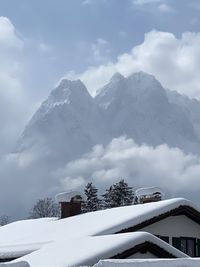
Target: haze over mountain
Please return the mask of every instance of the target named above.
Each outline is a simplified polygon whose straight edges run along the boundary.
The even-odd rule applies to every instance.
[[[17,151],[21,152],[32,149],[46,151],[43,156],[53,160],[59,164],[66,163],[66,161],[73,159],[85,152],[95,144],[100,143],[105,143],[109,140],[101,110],[90,95],[83,83],[79,80],[76,81],[62,80],[58,87],[53,90],[47,100],[44,101],[27,126],[17,146]]]
[[[196,199],[199,194],[196,184],[199,179],[200,163],[200,120],[198,115],[200,111],[200,102],[164,88],[153,76],[139,71],[126,78],[116,72],[107,85],[99,89],[95,97],[91,97],[83,83],[79,80],[72,81],[64,79],[50,94],[48,98],[43,102],[26,127],[16,146],[14,151],[1,159],[0,169],[3,191],[0,195],[2,214],[8,212],[17,219],[25,215],[36,200],[48,196],[54,197],[55,194],[61,191],[72,189],[82,190],[88,181],[92,181],[100,190],[100,194],[108,186],[122,177],[134,188],[149,186],[160,186],[169,196],[183,196]],[[8,190],[14,201],[9,202],[7,206],[3,205],[7,198]]]
[[[188,153],[200,154],[200,120],[198,115],[200,110],[200,102],[196,100],[192,100],[177,93],[164,89],[154,76],[148,74],[143,72],[137,72],[126,78],[117,72],[107,85],[97,91],[96,97],[92,98],[84,85],[80,80],[72,81],[64,79],[51,93],[47,100],[43,102],[39,109],[34,115],[24,131],[17,145],[16,152],[21,152],[33,150],[37,150],[42,151],[43,155],[41,157],[46,161],[54,162],[57,165],[61,165],[80,156],[84,153],[89,152],[92,147],[97,144],[107,144],[114,138],[124,135],[135,140],[140,145],[144,143],[148,145],[156,146],[162,144],[166,144],[172,147],[177,147]]]

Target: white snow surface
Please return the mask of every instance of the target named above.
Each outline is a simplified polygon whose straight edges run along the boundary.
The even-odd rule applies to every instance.
[[[166,251],[177,257],[182,257],[184,258],[188,256],[176,249],[169,245],[165,242],[156,237],[151,234],[143,232],[135,232],[131,233],[99,236],[91,237],[86,237],[78,239],[57,241],[51,244],[45,246],[41,249],[23,257],[15,261],[16,262],[20,261],[20,260],[28,262],[31,267],[45,267],[43,266],[54,267],[77,266],[90,265],[90,266],[94,264],[101,259],[107,259],[112,257],[146,241],[148,241],[157,245],[162,248]]]
[[[200,258],[195,258],[197,259],[192,258],[188,258],[186,259],[134,259],[126,260],[115,259],[117,260],[112,259],[108,260],[102,260],[93,266],[95,267],[139,267],[137,266],[144,267],[199,267],[200,265]]]
[[[21,261],[20,262],[14,263],[3,263],[1,264],[0,262],[0,267],[30,267],[30,266],[27,262]]]
[[[15,222],[2,227],[0,227],[0,255],[5,258],[12,253],[17,253],[22,255],[26,254],[27,249],[33,251],[38,248],[44,246],[44,244],[52,242],[63,242],[81,239],[82,238],[92,236],[112,234],[126,228],[134,226],[154,217],[184,205],[192,207],[197,210],[200,211],[192,202],[182,198],[175,198],[173,199],[165,200],[153,203],[141,204],[110,209],[82,214],[64,219],[48,218],[43,219],[27,220]]]

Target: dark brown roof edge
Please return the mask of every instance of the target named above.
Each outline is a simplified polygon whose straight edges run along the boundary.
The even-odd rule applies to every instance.
[[[151,218],[151,219],[144,221],[134,226],[124,229],[121,230],[115,233],[121,233],[132,232],[137,231],[145,227],[154,223],[162,220],[170,216],[184,215],[186,216],[197,223],[200,224],[200,212],[189,206],[183,205],[181,205],[177,208],[173,209],[169,211],[159,215]]]
[[[110,258],[113,259],[125,259],[138,252],[144,253],[147,252],[147,251],[160,258],[177,258],[177,257],[170,253],[165,250],[157,245],[152,243],[152,242],[147,241],[145,242],[127,250],[112,257]]]

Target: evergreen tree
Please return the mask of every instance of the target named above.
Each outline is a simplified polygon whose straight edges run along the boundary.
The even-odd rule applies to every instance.
[[[103,208],[111,208],[116,207],[115,204],[114,198],[115,199],[114,195],[115,193],[113,189],[113,186],[110,186],[107,190],[106,188],[106,193],[102,195],[103,199]]]
[[[129,187],[127,183],[122,179],[118,183],[114,184],[108,189],[106,189],[106,192],[103,196],[102,194],[103,198],[104,208],[109,208],[123,206],[134,204],[133,203],[134,196],[132,187]]]
[[[86,196],[86,200],[83,202],[82,207],[83,212],[89,212],[99,210],[101,207],[101,202],[99,198],[98,197],[98,190],[91,182],[87,184],[84,190]]]

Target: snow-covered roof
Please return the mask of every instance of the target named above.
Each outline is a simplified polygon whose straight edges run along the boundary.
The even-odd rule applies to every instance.
[[[126,260],[128,259],[116,260],[102,260],[93,266],[96,267],[117,267],[115,266],[122,267],[139,267],[137,266],[144,267],[199,267],[200,265],[200,260],[199,258],[193,259],[195,258],[189,258],[185,259],[134,259]]]
[[[94,264],[101,259],[111,258],[116,255],[145,242],[149,242],[159,246],[167,252],[171,254],[176,257],[189,257],[177,249],[176,249],[171,246],[165,242],[151,234],[143,232],[135,232],[131,233],[120,234],[100,236],[90,237],[86,237],[78,239],[57,241],[51,244],[45,246],[41,249],[23,257],[14,262],[23,261],[27,261],[31,267],[42,267],[46,266],[51,267],[80,266],[90,265]]]
[[[63,219],[49,218],[29,220],[14,222],[0,228],[0,258],[6,258],[10,255],[22,256],[28,252],[44,247],[44,254],[45,252],[45,247],[49,246],[50,250],[55,244],[55,242],[59,244],[70,244],[74,242],[78,243],[84,238],[88,238],[92,236],[107,235],[115,233],[127,228],[137,226],[137,225],[182,206],[187,206],[192,208],[199,212],[200,212],[199,208],[195,206],[192,202],[182,198],[175,198],[151,203],[128,206],[104,210],[82,214]]]
[[[29,220],[14,222],[0,228],[0,256],[3,257],[2,252],[5,253],[12,251],[14,253],[16,249],[12,250],[13,244],[19,246],[23,245],[22,249],[27,243],[30,250],[32,243],[32,250],[35,250],[35,247],[43,244],[60,240],[68,240],[91,236],[110,234],[115,233],[127,228],[135,226],[154,217],[155,217],[181,206],[188,206],[200,212],[200,209],[195,206],[192,202],[182,198],[175,198],[151,203],[128,206],[115,208],[82,214],[63,219],[49,218]],[[20,251],[24,256],[24,248]],[[7,252],[5,251],[5,247],[7,248]]]

